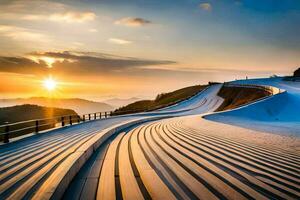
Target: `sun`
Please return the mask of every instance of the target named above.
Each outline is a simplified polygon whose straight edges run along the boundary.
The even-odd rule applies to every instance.
[[[43,81],[43,85],[48,91],[52,91],[56,89],[57,86],[57,82],[56,81],[51,78],[53,77],[50,77],[48,78]]]

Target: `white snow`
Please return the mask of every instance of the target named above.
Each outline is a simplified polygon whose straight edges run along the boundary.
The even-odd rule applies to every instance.
[[[294,135],[300,136],[300,82],[285,81],[280,77],[275,78],[271,78],[233,81],[232,83],[245,84],[250,84],[276,87],[287,91],[275,95],[265,99],[233,110],[206,115],[204,118],[228,124],[236,125],[257,130],[265,131],[267,132]]]

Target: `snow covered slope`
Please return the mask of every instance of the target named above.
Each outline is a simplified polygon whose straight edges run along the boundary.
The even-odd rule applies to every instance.
[[[216,109],[222,104],[223,100],[221,97],[217,96],[218,91],[219,91],[222,86],[222,84],[217,84],[209,87],[204,90],[191,98],[169,107],[163,108],[157,111],[160,113],[175,112],[183,111],[188,113],[189,114],[193,113],[194,114],[201,114],[201,113],[214,111]]]
[[[256,79],[248,80],[241,80],[232,82],[232,83],[243,84],[249,84],[278,87],[277,88],[285,90],[286,91],[281,93],[257,102],[229,111],[216,113],[205,116],[204,118],[233,125],[237,125],[248,128],[275,133],[280,133],[296,135],[300,135],[300,82],[285,81],[280,77],[277,78]]]

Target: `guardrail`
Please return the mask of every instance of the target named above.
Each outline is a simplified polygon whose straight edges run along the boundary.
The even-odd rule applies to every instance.
[[[100,112],[85,114],[81,116],[79,115],[71,115],[59,116],[51,118],[36,119],[25,121],[18,122],[14,123],[5,124],[0,126],[0,141],[2,141],[5,143],[9,143],[9,139],[28,134],[34,133],[38,133],[42,131],[48,130],[52,128],[63,127],[69,125],[77,124],[88,121],[100,119],[104,119],[109,117],[112,116],[112,111],[108,111],[110,112]]]

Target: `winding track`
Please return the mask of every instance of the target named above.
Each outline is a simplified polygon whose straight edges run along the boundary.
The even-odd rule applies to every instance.
[[[87,167],[69,188],[64,197],[68,199],[83,199],[88,192],[92,199],[113,199],[117,197],[127,199],[241,199],[299,199],[300,195],[299,185],[300,181],[300,160],[299,155],[283,151],[275,151],[271,148],[253,146],[247,143],[214,135],[209,131],[204,131],[188,126],[190,120],[182,117],[157,121],[140,126],[126,133],[121,133],[100,153],[101,163],[97,163],[98,159],[94,159],[93,167]],[[93,169],[95,165],[100,169],[102,165],[102,171]],[[82,191],[74,194],[75,188]]]
[[[280,150],[258,144],[254,144],[235,138],[227,137],[226,131],[230,130],[220,124],[209,129],[208,122],[196,116],[180,117],[179,116],[196,114],[212,111],[223,101],[215,96],[220,86],[213,86],[195,97],[190,104],[185,103],[174,106],[170,109],[151,113],[147,116],[143,114],[91,122],[55,131],[5,146],[0,149],[0,199],[55,199],[59,197],[66,199],[271,199],[300,199],[300,153]],[[145,118],[151,118],[155,116],[166,116],[175,118],[150,122],[127,129],[121,133],[107,136],[107,130],[122,123]],[[242,134],[247,129],[237,129]],[[214,132],[224,132],[222,137]],[[100,144],[95,146],[95,141]]]

